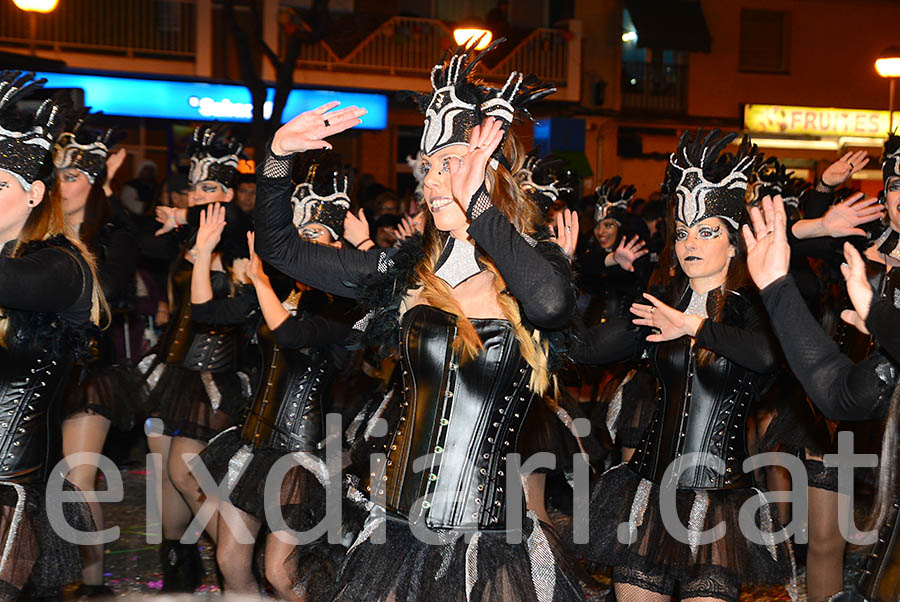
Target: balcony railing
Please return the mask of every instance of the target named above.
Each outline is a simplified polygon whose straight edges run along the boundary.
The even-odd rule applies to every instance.
[[[330,71],[379,73],[391,75],[427,75],[443,52],[454,44],[451,29],[442,21],[433,19],[402,17],[392,17],[379,26],[342,58],[325,40],[304,44],[297,62],[297,69],[321,69]],[[569,45],[573,37],[572,32],[562,29],[540,28],[532,31],[513,48],[493,68],[483,65],[479,75],[489,79],[505,78],[513,70],[534,74],[543,80],[562,86],[566,86],[569,70]]]
[[[66,51],[79,51],[102,52],[121,55],[180,59],[193,58],[195,51],[194,39],[195,13],[194,0],[63,0],[54,12],[46,15],[31,15],[19,9],[10,1],[0,2],[0,43]],[[34,19],[35,30],[32,37],[30,18]]]
[[[627,111],[678,114],[687,113],[687,65],[657,64],[642,62],[622,62],[622,110]]]

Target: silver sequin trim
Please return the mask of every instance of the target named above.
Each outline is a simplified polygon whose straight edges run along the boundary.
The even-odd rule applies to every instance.
[[[229,461],[225,480],[225,484],[228,490],[232,490],[249,462],[253,458],[253,453],[249,445],[243,445],[232,457]]]
[[[691,550],[692,556],[695,560],[698,551],[700,535],[704,527],[707,512],[710,502],[708,494],[705,490],[698,490],[695,493],[694,501],[690,513],[688,525],[688,543]]]
[[[252,388],[249,376],[245,373],[240,371],[236,373],[241,384],[242,392],[245,399],[249,399],[253,393]]]
[[[373,512],[369,514],[363,527],[356,539],[347,551],[348,556],[352,553],[354,549],[369,539],[376,530],[386,523],[382,510],[377,513]]]
[[[353,325],[352,329],[359,332],[365,332],[368,327],[368,325],[374,315],[374,310],[370,310],[372,311],[367,312],[364,316]]]
[[[556,585],[556,561],[548,540],[534,511],[529,511],[528,515],[532,523],[532,531],[528,539],[527,546],[530,559],[532,579],[538,602],[552,602]]]
[[[0,574],[4,574],[5,569],[9,555],[16,542],[16,538],[24,511],[26,499],[26,493],[24,487],[18,484],[9,482],[0,482],[0,484],[11,486],[15,489],[17,495],[17,499],[7,537],[5,543],[2,558],[0,558]]]
[[[615,442],[617,429],[616,425],[621,411],[623,398],[623,388],[632,378],[635,374],[635,370],[631,370],[622,381],[617,388],[611,401],[607,412],[606,423],[607,428],[611,436],[612,442]]]
[[[646,479],[641,479],[634,497],[631,509],[629,515],[629,535],[628,544],[634,543],[637,539],[637,529],[642,525],[649,501],[649,497],[652,487],[652,482]]]
[[[379,255],[377,265],[377,271],[380,273],[386,273],[389,269],[393,267],[394,263],[393,259],[388,258],[387,253],[383,251]]]
[[[450,237],[448,243],[451,247],[449,254],[439,268],[435,271],[435,275],[445,281],[451,288],[455,288],[464,281],[480,273],[483,269],[475,257],[475,245]]]
[[[377,424],[377,421],[381,418],[385,411],[393,396],[394,390],[390,389],[384,396],[381,403],[375,413],[369,419],[364,435],[364,440],[368,440],[371,436],[373,431]]]
[[[466,550],[465,563],[466,598],[467,602],[471,602],[471,594],[478,577],[478,548],[481,532],[475,532],[470,541]]]
[[[156,367],[147,379],[147,384],[150,389],[154,389],[158,383],[163,373],[165,368],[165,364],[160,364],[156,366]]]
[[[684,313],[689,315],[693,315],[704,319],[708,319],[707,306],[708,291],[700,295],[693,291],[692,292],[692,296],[689,304]]]
[[[215,412],[220,406],[222,397],[213,377],[212,373],[206,372],[201,373],[201,379],[210,401],[210,404]]]
[[[532,247],[536,247],[538,241],[529,235],[524,233],[520,233],[523,239]]]

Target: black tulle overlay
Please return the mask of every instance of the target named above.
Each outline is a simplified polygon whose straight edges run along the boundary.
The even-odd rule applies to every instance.
[[[146,404],[146,387],[136,369],[127,365],[90,364],[86,367],[76,367],[63,407],[63,415],[67,417],[84,412],[102,415],[111,421],[114,427],[126,432],[131,430],[139,413]]]
[[[200,458],[218,484],[227,478],[227,484],[232,487],[229,501],[237,508],[252,515],[266,524],[265,491],[266,480],[274,464],[289,452],[277,449],[250,446],[241,440],[237,428],[232,428],[215,437],[201,453]],[[294,455],[296,464],[288,470],[281,484],[280,493],[281,512],[288,527],[296,531],[307,531],[319,523],[324,517],[326,508],[326,485],[329,479],[324,466],[314,454]]]
[[[623,378],[616,388],[607,408],[606,419],[606,427],[613,441],[625,448],[637,448],[656,407],[657,395],[657,386],[656,377],[645,367],[631,369]]]
[[[214,373],[189,371],[179,366],[163,363],[153,354],[143,359],[139,367],[149,389],[146,406],[148,415],[157,416],[164,421],[164,435],[184,437],[207,442],[216,435],[238,423],[249,398],[249,381],[244,374],[231,371]]]
[[[412,533],[409,521],[374,509],[348,552],[333,599],[347,602],[358,601],[498,602],[502,601],[561,602],[583,600],[583,594],[571,567],[567,562],[553,530],[543,527],[531,512],[527,516],[520,543],[507,543],[507,531],[430,532],[440,543],[425,544]],[[375,543],[383,532],[385,543]]]
[[[766,536],[761,544],[753,543],[741,533],[738,513],[745,502],[763,493],[756,489],[704,490],[680,489],[675,492],[678,519],[691,535],[713,528],[723,522],[726,535],[711,544],[682,543],[672,536],[664,524],[660,508],[660,486],[641,477],[627,465],[620,465],[605,472],[594,485],[590,500],[589,542],[583,545],[583,554],[595,566],[607,565],[631,574],[676,583],[681,587],[706,583],[784,584],[792,600],[797,596],[796,568],[790,542],[775,543]],[[767,505],[756,512],[756,525],[761,532],[776,535],[782,528],[773,509]]]
[[[833,436],[828,422],[821,413],[815,410],[796,380],[789,374],[783,373],[762,397],[762,401],[768,412],[775,414],[768,426],[760,444],[761,450],[780,451],[797,455],[802,454],[809,449],[815,456],[836,451],[836,440]]]
[[[51,526],[46,511],[45,486],[43,482],[21,485],[6,481],[0,483],[0,567],[0,599],[13,599],[13,591],[24,591],[27,597],[43,597],[60,595],[62,586],[78,581],[81,576],[81,555],[79,547],[62,539]],[[95,530],[89,507],[85,501],[77,502],[67,502],[62,505],[64,517],[72,528],[83,531]],[[73,492],[77,490],[69,483],[64,481],[64,490]],[[8,589],[10,597],[5,594]]]

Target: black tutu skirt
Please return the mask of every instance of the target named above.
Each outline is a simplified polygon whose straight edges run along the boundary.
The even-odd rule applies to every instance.
[[[431,536],[441,538],[442,544],[426,543],[415,537],[407,520],[377,511],[370,514],[364,527],[349,550],[334,591],[315,592],[314,600],[360,601],[449,602],[575,602],[584,600],[583,592],[552,528],[546,528],[529,512],[520,543],[506,543],[507,531],[484,531],[461,533],[431,531]],[[385,544],[375,543],[377,534],[384,527]]]
[[[605,408],[605,425],[613,441],[626,448],[637,448],[656,408],[657,394],[657,384],[656,377],[648,367],[642,366],[629,371],[619,382]]]
[[[251,515],[266,525],[265,484],[273,465],[288,453],[280,449],[253,447],[241,441],[237,428],[232,428],[215,437],[199,455],[200,460],[204,463],[218,484],[227,478],[235,478],[229,501],[238,509]],[[326,505],[325,483],[329,480],[323,470],[317,470],[310,458],[305,458],[303,464],[296,465],[289,469],[281,484],[280,495],[281,512],[288,527],[296,531],[307,531],[320,522],[325,515]]]
[[[725,536],[712,543],[692,546],[674,539],[664,524],[660,509],[659,486],[642,478],[627,465],[622,464],[605,472],[593,486],[590,502],[589,542],[581,545],[592,566],[607,566],[650,575],[660,575],[681,583],[694,583],[709,579],[752,585],[784,584],[794,599],[796,593],[796,567],[790,542],[757,544],[744,537],[739,524],[739,510],[748,499],[763,495],[758,489],[703,490],[681,489],[676,491],[676,508],[682,526],[690,532],[706,531],[724,522]],[[776,534],[782,528],[772,506],[763,506],[756,514],[757,528],[764,533]],[[626,544],[619,540],[620,533],[625,538]],[[623,525],[620,532],[620,523],[630,523],[630,527]]]
[[[179,366],[161,362],[154,356],[146,356],[139,367],[149,389],[146,406],[148,415],[161,418],[164,424],[164,435],[183,437],[204,441],[208,441],[226,429],[236,425],[240,420],[247,403],[250,392],[249,379],[235,371],[211,373],[190,371]]]
[[[81,577],[81,554],[79,546],[64,540],[51,525],[46,509],[46,487],[44,482],[21,485],[3,481],[0,485],[0,600],[56,596],[61,594],[61,587],[78,581]],[[87,501],[62,503],[63,515],[70,527],[80,531],[94,531],[95,528]],[[63,486],[65,491],[73,492],[78,490],[66,481]]]
[[[136,368],[124,365],[98,363],[89,365],[80,371],[76,369],[63,405],[63,414],[66,418],[79,413],[91,413],[101,415],[109,419],[114,427],[124,432],[131,431],[139,414],[146,405],[146,386]]]
[[[773,415],[759,444],[760,451],[778,451],[803,456],[808,449],[814,457],[836,451],[835,423],[831,423],[819,412],[815,410],[797,381],[788,372],[783,372],[761,398],[763,410]]]

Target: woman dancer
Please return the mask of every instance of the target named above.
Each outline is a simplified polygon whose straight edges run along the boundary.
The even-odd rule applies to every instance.
[[[233,485],[229,501],[234,509],[219,511],[217,559],[224,576],[226,591],[233,593],[258,593],[259,587],[251,571],[254,542],[241,542],[224,518],[227,512],[235,512],[255,540],[267,521],[264,499],[266,481],[275,462],[285,455],[298,452],[319,455],[318,448],[324,437],[324,420],[332,381],[350,355],[343,346],[359,316],[354,303],[330,297],[302,285],[282,303],[289,290],[276,293],[256,253],[252,253],[248,273],[256,295],[229,300],[212,300],[207,266],[205,291],[192,291],[193,315],[195,319],[214,324],[246,323],[248,316],[261,309],[263,319],[256,333],[264,359],[261,382],[243,424],[216,437],[200,455],[217,483],[226,477]],[[344,220],[349,204],[347,178],[339,174],[341,156],[334,154],[313,160],[304,182],[296,187],[292,196],[294,226],[302,239],[339,249]],[[297,467],[285,478],[282,508],[287,525],[294,531],[306,531],[325,515],[324,487],[305,468]],[[265,575],[282,600],[304,599],[292,588],[296,567],[288,568],[287,560],[295,545],[271,533],[267,538]],[[223,226],[224,213],[220,208],[202,222],[198,235],[198,260],[193,271],[196,279],[206,264],[200,258],[209,256]]]
[[[161,456],[163,542],[160,549],[166,591],[194,591],[202,573],[197,545],[179,542],[192,517],[203,503],[202,492],[184,457],[199,453],[213,436],[237,423],[246,400],[247,393],[238,373],[238,349],[241,341],[235,329],[198,324],[191,321],[190,288],[195,250],[185,250],[172,271],[170,296],[177,309],[157,353],[142,360],[150,391],[147,405],[163,423],[148,421],[148,444],[151,451]],[[190,180],[193,206],[230,202],[233,197],[233,186],[241,145],[222,131],[200,126],[192,135]],[[213,260],[213,290],[217,298],[227,297],[233,292],[234,284],[226,270],[241,253],[234,231],[225,230]],[[165,213],[166,222],[160,232],[176,226],[176,213]],[[216,522],[214,516],[205,528],[215,540]]]
[[[745,249],[737,227],[744,221],[746,185],[758,153],[745,138],[735,156],[718,156],[735,135],[717,136],[717,132],[684,133],[671,159],[664,184],[673,204],[668,231],[674,238],[660,264],[673,275],[667,283],[668,304],[646,293],[650,305],[634,303],[635,324],[656,329],[654,333],[601,323],[590,331],[586,349],[575,354],[580,361],[608,362],[634,357],[645,348],[661,385],[656,411],[630,463],[610,469],[597,481],[590,501],[591,519],[589,558],[596,563],[612,565],[616,597],[621,602],[666,601],[677,595],[683,600],[737,600],[741,582],[787,582],[793,575],[789,543],[762,545],[745,538],[737,517],[741,506],[749,499],[761,495],[741,465],[746,456],[746,416],[768,374],[777,367],[776,351],[762,311],[756,307],[746,275]],[[762,532],[770,534],[779,527],[773,511],[765,504],[759,511]],[[675,510],[685,532],[677,539],[664,524],[664,512]],[[718,461],[721,465],[687,465],[681,456],[698,453]],[[661,507],[661,486],[675,487],[675,508]],[[701,533],[718,525],[725,530],[714,542],[701,542]]]
[[[328,292],[372,301],[373,313],[366,330],[386,345],[398,345],[403,388],[399,420],[383,451],[374,456],[368,489],[373,508],[366,525],[352,546],[338,582],[339,600],[578,600],[582,595],[570,572],[556,561],[553,544],[531,515],[522,525],[506,524],[507,503],[523,508],[522,498],[506,501],[521,486],[520,475],[505,466],[531,402],[548,388],[547,354],[541,331],[562,328],[573,307],[568,260],[557,245],[532,238],[541,220],[539,209],[522,194],[513,177],[523,158],[509,127],[516,112],[554,90],[514,72],[502,89],[486,88],[469,80],[482,55],[460,48],[432,71],[433,92],[420,100],[426,114],[422,145],[428,215],[422,250],[408,244],[393,250],[363,252],[314,245],[297,238],[290,223],[290,164],[293,153],[326,146],[321,138],[355,125],[363,112],[353,107],[329,113],[333,103],[295,118],[277,132],[258,174],[257,249],[261,257],[289,275]],[[563,237],[569,231],[561,215],[557,223]],[[387,546],[375,543],[386,536]]]
[[[116,207],[109,184],[125,155],[124,149],[110,155],[115,130],[93,131],[86,127],[87,108],[76,114],[56,145],[54,159],[59,175],[59,184],[63,210],[67,223],[96,257],[99,279],[106,300],[112,306],[122,306],[132,289],[137,259],[135,228],[130,219]],[[97,334],[92,359],[74,372],[73,384],[65,402],[62,438],[63,456],[81,452],[101,454],[112,421],[121,431],[129,431],[133,425],[136,405],[141,403],[141,388],[136,372],[117,361],[115,344],[108,329],[103,335]],[[103,545],[83,547],[84,571],[78,596],[112,595],[112,591],[103,584]],[[86,463],[71,469],[68,479],[82,491],[95,490],[96,466]],[[99,530],[103,530],[103,513],[101,503],[91,502],[93,521]]]
[[[46,80],[33,80],[33,75],[7,71],[0,73],[0,291],[0,406],[3,416],[0,426],[0,537],[3,543],[0,558],[0,600],[20,599],[27,584],[30,596],[58,596],[62,585],[79,579],[81,565],[78,547],[63,540],[49,524],[45,504],[46,484],[50,476],[51,414],[57,408],[75,360],[87,356],[90,330],[98,325],[105,306],[91,254],[66,225],[50,149],[63,121],[59,107],[46,100],[32,118],[16,112],[14,104],[41,87]],[[90,522],[90,508],[80,504],[63,504],[72,527],[83,530]],[[81,520],[73,523],[71,514],[81,514]]]

